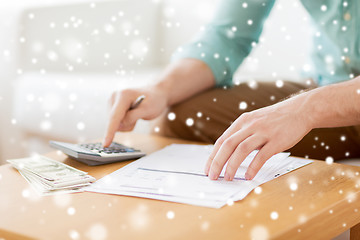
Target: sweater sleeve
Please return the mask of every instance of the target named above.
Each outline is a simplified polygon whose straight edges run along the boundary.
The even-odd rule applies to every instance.
[[[232,85],[232,78],[234,73],[242,62],[250,52],[252,48],[252,42],[257,43],[260,35],[262,31],[264,22],[272,8],[276,0],[222,0],[219,5],[212,21],[206,26],[204,30],[198,33],[192,41],[178,48],[172,56],[172,61],[176,61],[180,59],[188,58],[192,58],[200,60],[207,64],[211,69],[216,81],[217,86],[228,85]]]

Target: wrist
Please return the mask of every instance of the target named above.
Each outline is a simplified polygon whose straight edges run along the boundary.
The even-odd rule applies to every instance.
[[[166,82],[165,81],[161,81],[157,83],[152,87],[152,91],[153,91],[162,98],[165,102],[166,107],[170,107],[172,104],[171,105],[170,91],[171,93],[170,88]]]
[[[322,100],[324,99],[322,88],[318,88],[304,93],[303,106],[303,112],[309,127],[312,129],[326,127],[326,125],[324,122],[328,117],[328,111],[324,110],[327,109],[324,105],[328,104]]]
[[[305,128],[309,130],[309,131],[315,128],[318,120],[317,110],[315,109],[314,104],[313,94],[312,89],[311,91],[305,92],[298,95],[289,99],[289,100],[294,102],[291,105],[293,109],[294,112],[296,112],[297,118],[300,118],[302,123],[303,123]]]

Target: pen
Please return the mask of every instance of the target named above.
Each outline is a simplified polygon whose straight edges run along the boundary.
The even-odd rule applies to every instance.
[[[145,95],[142,95],[138,97],[131,105],[129,109],[130,110],[132,110],[139,106],[144,99],[145,99]]]

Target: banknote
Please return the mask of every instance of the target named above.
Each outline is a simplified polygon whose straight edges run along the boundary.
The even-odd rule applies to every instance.
[[[39,155],[28,158],[17,159],[7,160],[8,162],[18,169],[22,170],[26,170],[32,172],[37,175],[48,180],[52,181],[61,179],[65,179],[69,178],[70,179],[76,177],[80,175],[85,175],[88,173],[83,171],[79,170],[67,165],[44,156]]]
[[[64,193],[83,192],[82,187],[89,186],[89,184],[97,180],[85,172],[49,158],[44,156],[34,156],[34,157],[18,159],[7,160],[11,165],[19,171],[19,172],[36,191],[42,196]]]
[[[68,193],[83,192],[82,187],[90,185],[90,183],[77,186],[70,186],[56,189],[51,187],[43,182],[39,181],[40,180],[36,178],[26,174],[24,172],[20,171],[19,172],[35,190],[38,194],[44,196],[58,194],[64,193]]]

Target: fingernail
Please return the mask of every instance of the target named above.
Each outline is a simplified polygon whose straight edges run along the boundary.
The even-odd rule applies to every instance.
[[[231,181],[230,175],[227,173],[225,173],[224,180],[229,181]]]
[[[206,167],[204,170],[205,174],[208,175],[209,175],[209,167]]]
[[[252,180],[253,176],[252,178],[252,175],[247,172],[245,174],[245,179],[248,180]]]
[[[217,178],[216,174],[212,171],[210,171],[209,178],[212,180],[216,180]]]
[[[108,145],[108,144],[110,140],[108,137],[104,139],[103,142],[103,146]]]

